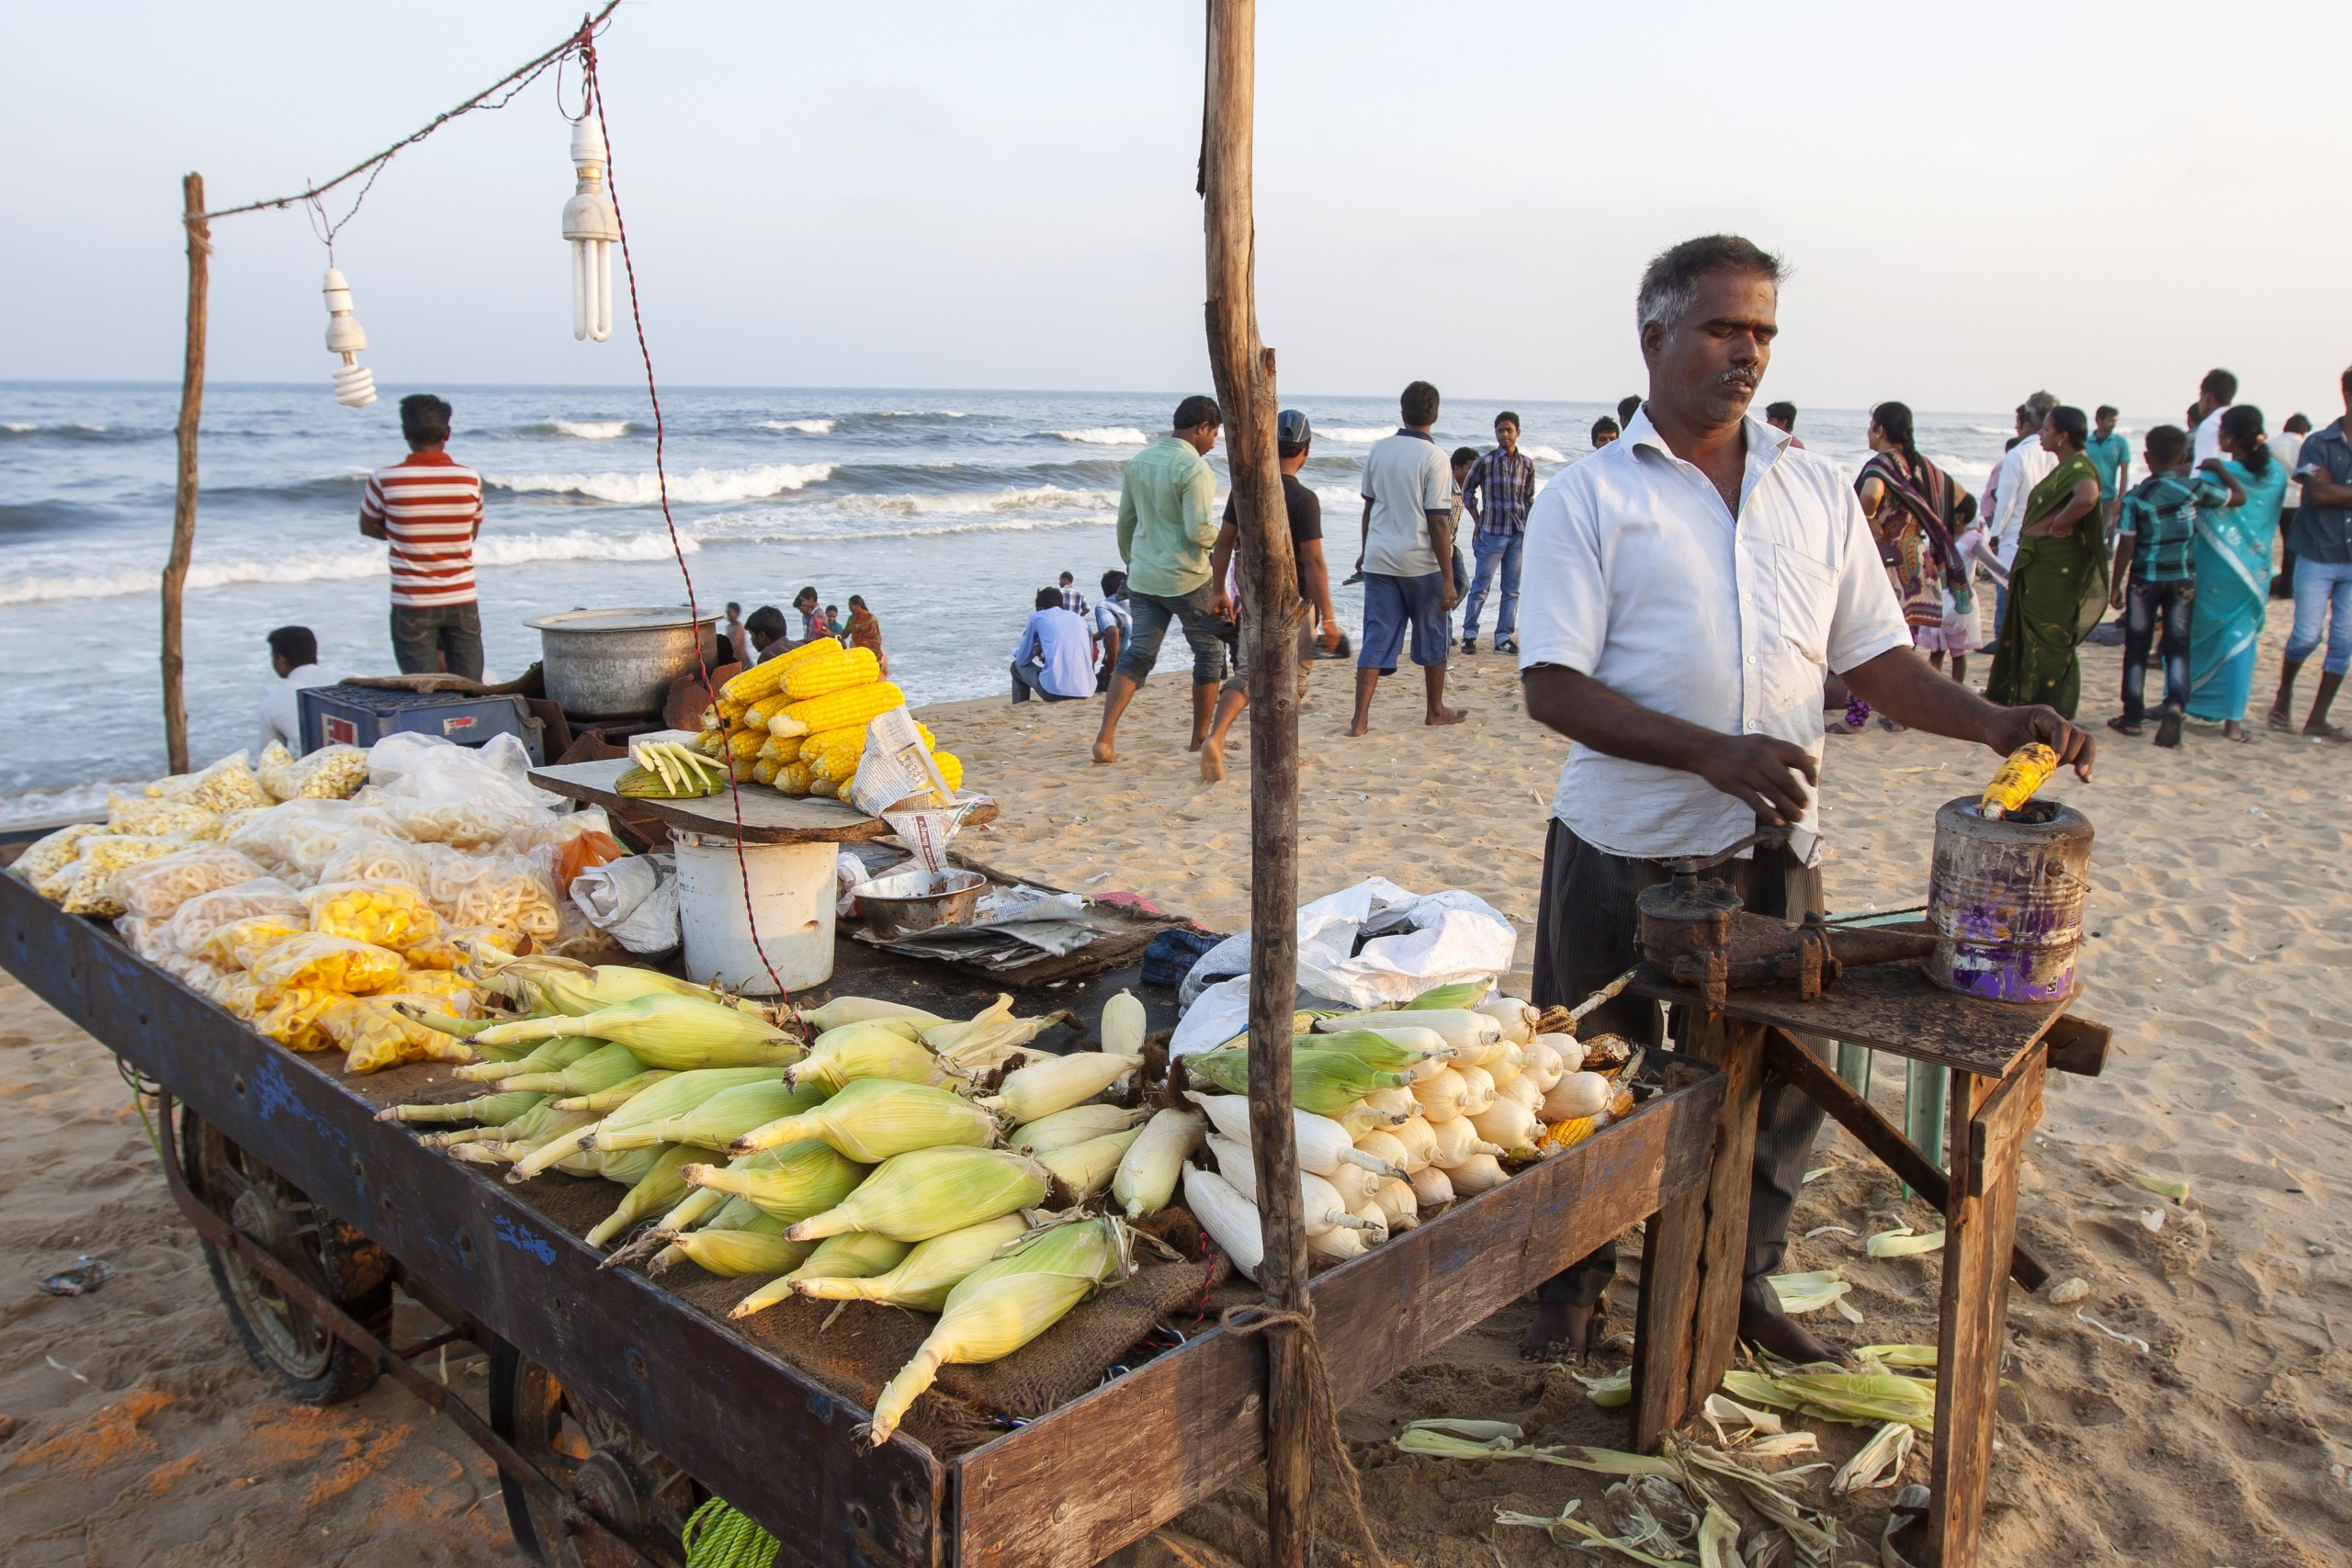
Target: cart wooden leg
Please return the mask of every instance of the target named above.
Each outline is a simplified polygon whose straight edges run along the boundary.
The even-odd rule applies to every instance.
[[[1706,1191],[1703,1186],[1664,1206],[1646,1224],[1632,1369],[1635,1451],[1651,1452],[1663,1434],[1679,1427],[1687,1412],[1699,1257],[1706,1228]]]
[[[2025,1145],[2041,1113],[2046,1053],[2037,1044],[2000,1080],[1954,1071],[1951,1105],[1950,1178],[1940,1298],[1930,1560],[1943,1568],[1974,1568],[1978,1559],[2005,1337],[2007,1285],[2015,1228],[2018,1170]]]
[[[1762,1086],[1763,1026],[1712,1014],[1694,1018],[1688,1050],[1723,1069],[1726,1078],[1725,1096],[1717,1126],[1713,1160],[1705,1199],[1704,1227],[1697,1252],[1695,1292],[1691,1299],[1689,1376],[1685,1386],[1684,1409],[1696,1408],[1718,1387],[1736,1353],[1739,1303],[1743,1283],[1757,1121]]]

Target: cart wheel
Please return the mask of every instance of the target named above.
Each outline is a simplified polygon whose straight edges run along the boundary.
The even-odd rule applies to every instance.
[[[692,1478],[600,1409],[565,1389],[549,1371],[500,1339],[490,1346],[490,1410],[492,1426],[530,1464],[565,1491],[590,1515],[656,1563],[684,1568],[684,1524],[708,1495]],[[546,1568],[596,1568],[581,1551],[574,1538],[502,1471],[501,1483],[513,1535],[520,1548]]]
[[[390,1330],[392,1259],[359,1232],[310,1201],[302,1192],[186,1108],[179,1132],[189,1186],[205,1206],[273,1253],[380,1339]],[[204,1239],[203,1253],[243,1347],[256,1365],[277,1375],[300,1403],[328,1406],[355,1397],[374,1384],[379,1372],[371,1359],[343,1341],[241,1258]]]

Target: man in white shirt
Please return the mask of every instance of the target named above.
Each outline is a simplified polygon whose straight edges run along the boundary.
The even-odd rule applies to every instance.
[[[2199,398],[2193,407],[2193,440],[2191,469],[2200,469],[2207,459],[2220,460],[2227,457],[2221,446],[2221,416],[2233,405],[2238,388],[2238,378],[2227,369],[2211,369],[2200,381]]]
[[[260,746],[264,749],[275,739],[299,757],[304,750],[300,732],[298,692],[307,687],[340,683],[344,675],[322,669],[318,661],[316,637],[311,629],[301,626],[284,626],[266,634],[273,670],[278,679],[266,693],[260,706]]]
[[[1823,910],[1814,789],[1824,743],[1821,694],[1827,673],[1901,724],[2009,751],[2041,739],[2089,777],[2091,739],[2048,707],[1998,709],[1934,671],[1915,651],[1856,495],[1836,468],[1746,413],[1770,358],[1781,264],[1744,239],[1719,234],[1684,243],[1655,258],[1643,277],[1636,311],[1650,393],[1621,440],[1558,473],[1536,499],[1528,521],[1521,663],[1528,714],[1573,741],[1549,822],[1535,943],[1533,1000],[1574,1005],[1634,964],[1638,891],[1666,879],[1663,859],[1718,854],[1761,829],[1787,833],[1721,870],[1751,912],[1793,920]],[[1740,1336],[1799,1362],[1838,1355],[1782,1314],[1768,1278],[1785,1253],[1785,1230],[1822,1112],[1792,1087],[1766,1087],[1758,1109]],[[1532,1359],[1583,1354],[1615,1258],[1613,1243],[1539,1288],[1539,1312],[1521,1348]],[[1588,1018],[1587,1028],[1659,1043],[1658,1009],[1645,999],[1622,996]]]
[[[1364,623],[1351,737],[1366,734],[1371,703],[1379,677],[1395,672],[1409,632],[1411,661],[1424,669],[1427,725],[1461,724],[1467,714],[1443,705],[1446,662],[1452,641],[1450,615],[1458,597],[1452,567],[1455,484],[1450,461],[1430,434],[1439,413],[1440,395],[1432,384],[1418,380],[1407,386],[1400,399],[1401,425],[1396,434],[1375,442],[1367,455],[1361,490],[1364,506],[1357,570],[1363,577]]]
[[[1986,488],[1993,497],[1992,516],[1987,520],[1988,544],[1997,561],[2002,579],[1996,582],[1996,602],[1990,639],[1978,652],[1991,653],[2006,618],[2007,593],[2006,577],[2016,554],[2031,491],[2056,468],[2056,457],[2042,449],[2039,433],[2050,410],[2059,405],[2055,395],[2045,390],[2034,393],[2017,410],[2017,427],[2020,436],[1995,466]]]

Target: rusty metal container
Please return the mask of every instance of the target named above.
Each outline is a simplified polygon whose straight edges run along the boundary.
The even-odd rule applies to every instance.
[[[2039,799],[1996,821],[1982,817],[1974,796],[1947,802],[1938,812],[1927,918],[1938,942],[1924,965],[1933,982],[1954,992],[1996,1002],[2041,1002],[2068,998],[2078,990],[2076,969],[2093,830],[2088,819],[2069,807]]]

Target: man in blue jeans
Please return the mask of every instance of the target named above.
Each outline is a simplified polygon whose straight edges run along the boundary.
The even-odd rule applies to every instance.
[[[2290,731],[2294,682],[2303,663],[2325,638],[2326,651],[2313,705],[2301,733],[2309,738],[2341,744],[2352,740],[2352,732],[2329,723],[2328,711],[2347,669],[2352,669],[2352,367],[2340,378],[2348,413],[2311,434],[2303,444],[2295,467],[2302,495],[2286,542],[2294,556],[2294,623],[2284,651],[2281,685],[2267,721],[2273,730]]]
[[[1495,630],[1495,647],[1498,652],[1517,652],[1515,638],[1526,513],[1533,501],[1535,474],[1532,461],[1518,451],[1521,425],[1516,412],[1505,411],[1494,420],[1496,446],[1473,464],[1463,486],[1464,504],[1474,519],[1475,579],[1464,610],[1463,652],[1475,652],[1482,610],[1498,564],[1502,584]]]
[[[449,673],[478,681],[483,673],[483,654],[472,560],[473,546],[482,522],[482,487],[479,473],[456,462],[445,450],[451,430],[451,405],[431,393],[416,393],[402,398],[399,414],[409,454],[400,462],[373,471],[365,487],[359,522],[361,535],[388,542],[391,603],[390,631],[396,660],[402,673]]]
[[[1114,669],[1091,759],[1098,764],[1115,763],[1115,731],[1121,716],[1152,671],[1170,620],[1180,620],[1193,656],[1192,751],[1199,751],[1208,733],[1217,688],[1225,673],[1225,646],[1210,609],[1213,594],[1208,555],[1217,535],[1214,473],[1205,460],[1221,429],[1221,413],[1214,399],[1194,394],[1178,404],[1170,431],[1129,461],[1124,472],[1116,530],[1118,548],[1128,569],[1126,586],[1133,633]]]
[[[1450,615],[1458,597],[1451,567],[1453,557],[1452,525],[1454,488],[1451,465],[1430,434],[1440,411],[1440,394],[1431,383],[1416,380],[1400,397],[1401,425],[1396,434],[1374,443],[1367,456],[1361,487],[1364,504],[1359,570],[1363,575],[1364,624],[1351,737],[1367,733],[1371,701],[1380,676],[1395,672],[1409,629],[1411,660],[1424,670],[1427,725],[1461,724],[1467,714],[1443,705],[1445,668],[1451,645]]]

